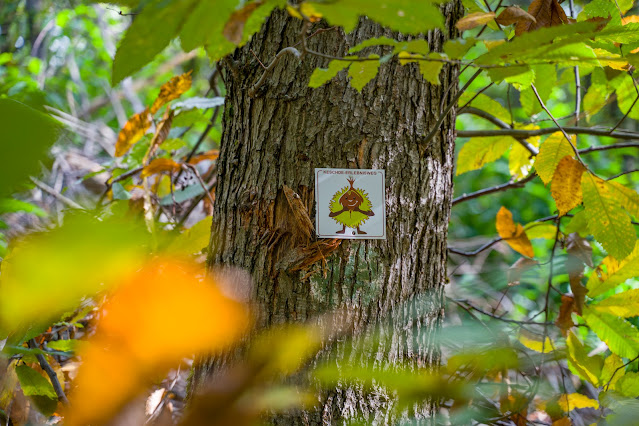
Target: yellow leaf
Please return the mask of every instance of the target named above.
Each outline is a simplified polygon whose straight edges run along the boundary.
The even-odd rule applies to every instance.
[[[305,2],[300,5],[299,9],[301,14],[307,18],[312,22],[319,22],[323,15],[318,11],[316,9],[311,3]]]
[[[584,395],[577,393],[572,393],[570,394],[564,394],[560,396],[558,403],[562,410],[566,412],[573,410],[573,409],[588,408],[588,407],[598,409],[600,404],[595,400],[589,398]]]
[[[166,172],[174,173],[180,170],[180,165],[171,159],[167,158],[158,158],[151,161],[148,165],[144,167],[141,173],[141,178],[147,177],[154,174]]]
[[[534,159],[529,151],[520,143],[515,143],[512,148],[509,154],[509,171],[514,178],[521,179],[528,175],[532,166]],[[538,136],[526,138],[529,144],[535,147],[539,147],[540,137]],[[538,129],[539,127],[535,125],[527,125],[523,126],[515,126],[519,129],[527,129],[529,130]]]
[[[567,359],[572,370],[576,372],[581,378],[588,381],[592,384],[596,386],[601,383],[600,378],[602,367],[602,358],[596,355],[592,356],[588,356],[588,349],[582,344],[577,336],[572,331],[568,331],[566,338],[566,353]]]
[[[635,246],[636,234],[629,216],[621,207],[615,188],[609,183],[589,173],[583,173],[582,178],[582,188],[585,211],[589,224],[589,228],[593,235],[602,245],[607,252],[619,261],[629,255]]]
[[[603,259],[602,263],[591,274],[587,283],[587,287],[590,291],[590,296],[595,297],[613,288],[629,279],[639,275],[639,241],[637,241],[633,250],[630,255],[625,258],[621,261],[619,261],[610,255]]]
[[[558,163],[552,179],[551,190],[552,197],[555,199],[559,212],[559,216],[562,216],[582,202],[581,177],[583,173],[586,169],[581,163],[570,156],[565,156]]]
[[[405,65],[409,63],[416,62],[418,58],[423,58],[424,56],[423,55],[410,53],[406,51],[402,51],[398,53],[398,57],[400,62],[400,65]]]
[[[619,54],[613,54],[606,50],[602,49],[593,49],[594,53],[596,54],[599,59],[599,63],[603,66],[607,66],[614,69],[623,71],[628,69],[628,61],[623,59]]]
[[[536,352],[543,353],[548,353],[554,351],[555,347],[549,337],[545,337],[545,341],[543,341],[532,339],[521,333],[518,337],[519,342],[527,348]]]
[[[573,155],[574,153],[570,145],[561,132],[556,132],[549,136],[542,144],[540,148],[539,153],[536,157],[534,165],[537,173],[545,184],[548,184],[551,180],[554,174],[556,168],[560,160],[567,155]],[[572,136],[574,144],[576,141],[576,137]]]
[[[456,174],[460,175],[466,172],[479,169],[488,163],[496,160],[502,156],[516,141],[511,137],[488,137],[472,138],[462,146],[458,156],[457,165],[457,170]]]
[[[626,318],[639,316],[639,289],[632,289],[611,296],[595,304],[589,304],[590,308],[601,312],[605,312],[620,317]]]
[[[529,239],[545,239],[554,240],[557,234],[557,229],[555,225],[551,223],[541,222],[531,222],[524,226],[524,229]]]
[[[159,95],[155,100],[150,110],[150,114],[155,114],[160,108],[169,102],[179,97],[191,87],[192,80],[191,75],[191,71],[190,71],[179,76],[174,77],[168,82],[161,86]]]
[[[466,16],[459,20],[456,24],[457,29],[461,31],[468,30],[481,25],[484,25],[492,21],[495,17],[495,13],[493,12],[486,13],[482,12],[476,12]]]
[[[533,248],[521,224],[515,224],[512,217],[512,214],[509,210],[502,206],[496,217],[496,226],[498,234],[516,251],[530,258],[534,257],[534,253]]]
[[[135,115],[129,119],[118,135],[118,139],[115,146],[115,156],[119,157],[125,154],[133,145],[139,141],[149,128],[151,125],[151,119],[148,108],[140,113]]]
[[[134,274],[120,286],[102,308],[96,332],[80,355],[83,362],[75,381],[76,389],[72,396],[71,409],[64,421],[68,425],[80,425],[105,422],[122,406],[154,380],[179,364],[182,359],[196,353],[213,353],[220,352],[239,339],[250,323],[247,312],[241,304],[226,297],[210,279],[206,279],[205,271],[190,264],[168,259],[156,259]]]
[[[616,383],[620,378],[624,376],[625,372],[624,368],[624,362],[622,358],[612,352],[605,360],[602,367],[601,372],[600,378],[598,383],[593,383],[594,385],[603,386],[609,384],[610,387],[614,387]]]
[[[630,214],[636,218],[639,218],[639,194],[634,190],[616,182],[609,182],[609,187],[614,196],[619,202],[620,205]]]

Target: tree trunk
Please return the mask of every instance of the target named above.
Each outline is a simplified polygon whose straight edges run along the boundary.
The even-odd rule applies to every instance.
[[[458,68],[446,65],[440,76],[441,86],[429,85],[422,77],[416,64],[401,66],[396,58],[381,65],[378,75],[359,93],[349,85],[345,70],[329,83],[315,90],[306,86],[316,66],[327,67],[328,60],[307,55],[301,61],[292,55],[284,55],[253,98],[248,91],[265,72],[251,51],[264,62],[270,61],[281,49],[298,44],[302,23],[281,11],[274,13],[247,46],[237,50],[224,64],[227,90],[213,220],[210,265],[231,265],[246,269],[253,276],[252,300],[258,328],[289,322],[303,322],[337,307],[346,307],[355,313],[355,333],[385,322],[384,335],[370,358],[382,369],[398,363],[422,367],[439,364],[439,348],[430,341],[443,320],[443,287],[446,282],[447,233],[453,189],[454,113],[449,115],[427,148],[421,143],[437,121],[441,109],[457,94]],[[322,167],[386,169],[387,239],[313,243],[303,232],[284,190],[286,186],[296,192],[314,224],[314,169]],[[392,422],[392,399],[341,389],[326,394],[321,407],[303,423],[334,423],[340,418],[360,415],[369,421]],[[362,40],[383,35],[406,39],[363,17],[356,30],[346,36],[340,29],[322,32],[308,40],[309,49],[340,57]],[[454,35],[454,23],[462,12],[460,1],[443,6],[448,34],[434,31],[426,35],[433,50],[440,50],[444,41]],[[209,360],[198,363],[192,379],[195,389],[208,376],[214,363]],[[433,406],[425,406],[417,416],[429,416]],[[389,51],[378,48],[376,53],[385,54]],[[320,253],[328,260],[324,267]]]

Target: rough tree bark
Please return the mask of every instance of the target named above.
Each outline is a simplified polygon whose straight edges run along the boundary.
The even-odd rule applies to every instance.
[[[227,90],[213,220],[210,265],[231,265],[247,269],[253,277],[252,299],[259,327],[308,320],[335,307],[348,307],[355,315],[355,333],[385,321],[384,335],[371,357],[381,369],[400,362],[416,366],[438,365],[440,354],[432,339],[443,318],[443,287],[446,281],[446,241],[453,187],[454,113],[449,116],[428,147],[422,143],[440,115],[440,110],[457,94],[458,68],[446,65],[441,73],[441,86],[430,85],[422,78],[416,65],[401,66],[395,58],[381,66],[378,75],[359,93],[349,86],[345,70],[325,86],[315,89],[306,87],[314,67],[327,65],[328,60],[308,55],[301,60],[285,54],[253,98],[248,91],[264,72],[254,56],[268,62],[282,49],[299,43],[302,22],[276,11],[249,43],[224,63]],[[315,167],[386,169],[387,240],[343,241],[338,245],[324,239],[317,243],[307,237],[292,210],[297,195],[314,223],[314,171]],[[362,414],[367,421],[391,422],[392,399],[343,389],[327,393],[318,411],[297,419],[288,418],[288,423],[331,424],[344,417]],[[345,36],[341,30],[324,31],[308,40],[309,49],[342,57],[350,48],[365,39],[383,35],[403,38],[364,18],[355,31]],[[440,50],[444,41],[454,35],[454,24],[462,12],[460,2],[452,2],[442,7],[446,20],[447,33],[431,32],[426,36],[433,50]],[[196,389],[213,370],[214,361],[200,361],[191,380]],[[321,249],[328,262],[324,271],[321,261],[306,265]],[[417,415],[429,416],[432,407],[426,406]],[[297,194],[286,198],[286,186]]]

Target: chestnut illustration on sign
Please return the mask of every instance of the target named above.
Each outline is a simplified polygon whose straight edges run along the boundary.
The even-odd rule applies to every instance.
[[[354,188],[354,179],[351,177],[347,179],[351,187],[345,187],[335,193],[330,202],[330,210],[329,217],[333,218],[337,223],[342,225],[342,230],[335,231],[338,234],[344,234],[347,227],[352,228],[356,228],[358,234],[367,234],[359,228],[375,213],[371,209],[371,203],[368,194],[363,190],[359,188]]]

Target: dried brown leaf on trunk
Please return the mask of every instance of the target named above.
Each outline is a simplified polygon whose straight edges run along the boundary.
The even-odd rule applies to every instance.
[[[527,12],[522,9],[518,6],[509,6],[503,10],[495,20],[499,24],[505,26],[521,22],[525,22],[527,21],[533,24],[536,23],[536,19],[531,15]]]
[[[524,257],[522,257],[510,266],[507,272],[508,284],[510,286],[515,286],[520,284],[520,280],[523,273],[532,268],[533,266],[538,265],[537,261]]]
[[[283,190],[284,194],[293,214],[298,229],[309,241],[315,229],[306,209],[299,195],[286,185],[284,185]]]
[[[248,19],[251,15],[262,3],[261,1],[255,1],[247,4],[240,9],[233,12],[224,27],[223,32],[224,37],[231,42],[237,45],[241,42],[245,24]]]
[[[179,76],[174,77],[168,82],[161,86],[159,95],[158,95],[150,109],[151,114],[155,114],[163,106],[169,102],[179,97],[191,87],[192,79],[190,71]]]
[[[487,24],[495,18],[495,13],[493,12],[483,13],[485,12],[477,12],[468,15],[464,17],[457,22],[456,26],[458,30],[463,31],[471,29],[478,26]]]
[[[536,30],[540,28],[553,26],[570,23],[563,9],[556,0],[534,0],[530,5],[528,9],[528,13],[535,18],[535,22],[529,21],[518,21],[515,31],[516,37],[524,33]]]
[[[115,156],[118,157],[122,156],[136,143],[137,143],[151,126],[151,118],[148,108],[130,118],[119,133],[115,148]]]

